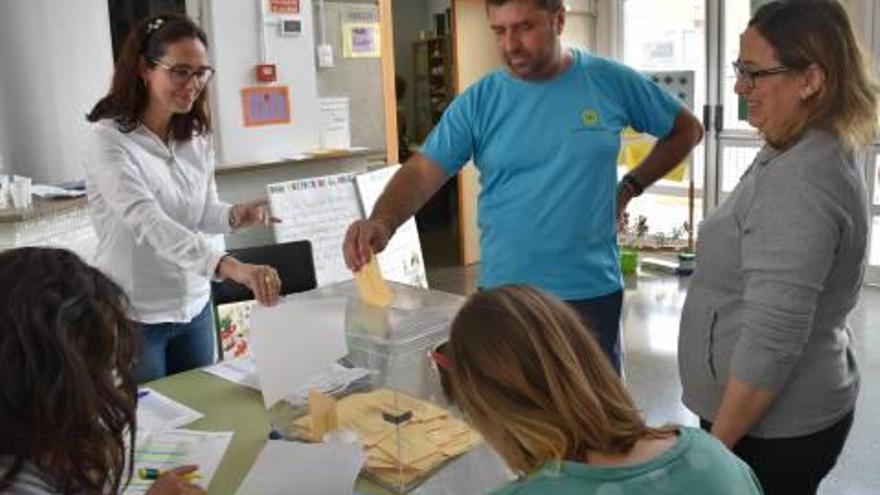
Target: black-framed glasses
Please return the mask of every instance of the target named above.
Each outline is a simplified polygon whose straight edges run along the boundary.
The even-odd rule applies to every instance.
[[[744,79],[747,83],[749,88],[751,89],[755,88],[757,78],[793,71],[794,69],[787,66],[781,65],[774,67],[763,69],[754,70],[749,68],[740,61],[734,61],[732,64],[737,80]]]
[[[194,76],[198,85],[202,87],[206,86],[213,77],[216,71],[213,67],[205,66],[195,68],[187,65],[179,64],[167,64],[159,60],[154,60],[156,65],[168,71],[172,84],[176,86],[185,86]]]

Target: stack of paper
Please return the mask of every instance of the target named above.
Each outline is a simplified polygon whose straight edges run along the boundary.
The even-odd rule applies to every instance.
[[[315,389],[330,395],[336,395],[343,394],[353,389],[359,389],[367,384],[375,372],[364,368],[348,368],[337,363],[333,363],[327,370],[311,377],[304,383],[284,396],[294,404],[303,404],[307,401],[309,391]],[[224,361],[203,369],[205,372],[255,390],[260,390],[258,371],[253,356],[248,356],[236,359]]]
[[[482,442],[482,437],[463,422],[451,416],[448,411],[433,404],[389,389],[381,389],[365,394],[353,394],[337,401],[337,412],[339,429],[357,431],[367,455],[366,470],[387,483],[395,484],[402,483],[407,484],[424,476],[448,460],[468,451]],[[295,421],[294,426],[304,438],[317,441],[312,432],[311,417],[305,416]],[[411,418],[398,427],[384,418],[389,414],[403,413],[409,411],[413,414]]]

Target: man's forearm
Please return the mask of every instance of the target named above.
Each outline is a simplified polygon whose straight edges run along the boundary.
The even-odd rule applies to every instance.
[[[393,232],[417,212],[442,185],[447,179],[442,169],[423,155],[417,154],[411,158],[391,180],[379,198],[370,216],[371,220],[381,223]]]
[[[668,136],[657,141],[653,149],[640,165],[634,169],[630,173],[645,189],[664,176],[685,159],[702,138],[703,134],[699,121],[688,111],[682,110],[676,117],[672,130]]]

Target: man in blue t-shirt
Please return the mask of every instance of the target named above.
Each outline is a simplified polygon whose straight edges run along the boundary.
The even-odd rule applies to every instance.
[[[487,0],[488,18],[506,67],[487,75],[455,99],[418,153],[406,162],[382,194],[369,219],[357,221],[348,230],[343,250],[348,267],[358,271],[369,259],[371,252],[381,252],[395,231],[472,158],[480,172],[478,219],[481,235],[482,267],[479,285],[486,288],[511,283],[524,283],[544,289],[569,302],[582,316],[596,334],[614,366],[620,371],[619,322],[623,295],[616,236],[616,221],[630,200],[677,165],[703,137],[700,122],[673,97],[630,68],[618,63],[561,46],[560,37],[566,18],[562,0]],[[628,126],[660,138],[648,157],[617,184],[616,162],[620,146],[620,131]]]

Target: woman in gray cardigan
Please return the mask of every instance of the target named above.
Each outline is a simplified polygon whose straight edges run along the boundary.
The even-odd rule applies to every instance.
[[[753,467],[767,494],[812,494],[836,462],[851,426],[860,381],[846,315],[857,304],[865,266],[868,215],[864,179],[854,159],[854,149],[872,140],[877,109],[875,89],[844,9],[834,0],[785,0],[768,3],[758,10],[741,36],[735,91],[748,101],[748,122],[759,130],[766,144],[729,198],[701,226],[697,248],[698,262],[683,311],[679,344],[679,359],[685,405],[701,418],[702,424]]]

